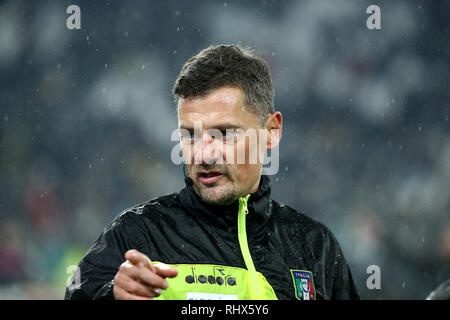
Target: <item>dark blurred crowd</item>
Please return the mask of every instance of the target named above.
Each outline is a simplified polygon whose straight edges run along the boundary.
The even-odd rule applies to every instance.
[[[443,1],[376,1],[381,9],[381,30],[368,30],[366,25],[368,1],[143,1],[111,2],[76,1],[81,10],[81,30],[67,30],[65,9],[73,2],[55,1],[2,1],[0,7],[0,298],[63,298],[65,283],[81,257],[107,224],[124,209],[157,196],[177,191],[183,186],[183,168],[172,163],[170,153],[175,144],[169,137],[178,124],[171,88],[183,62],[210,44],[235,43],[256,48],[269,63],[276,92],[275,106],[284,115],[284,128],[280,151],[280,171],[272,179],[273,197],[324,223],[333,231],[343,248],[362,298],[379,299],[423,299],[435,288],[450,277],[450,136],[449,110],[450,56],[449,25],[450,3]],[[378,265],[381,271],[381,289],[369,290],[366,285],[369,265]]]

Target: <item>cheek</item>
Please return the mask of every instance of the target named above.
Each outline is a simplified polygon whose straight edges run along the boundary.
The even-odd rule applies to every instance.
[[[193,168],[193,165],[192,164],[188,164],[187,167],[188,174],[191,179],[194,180],[195,180],[195,176]]]
[[[181,146],[182,155],[184,160],[187,165],[189,165],[193,163],[194,156],[193,147],[189,144],[185,143],[187,144],[182,143]]]
[[[260,139],[258,135],[254,134],[245,137],[238,142],[236,148],[236,152],[244,152],[244,155],[239,159],[245,159],[245,164],[254,165],[259,163],[261,158],[259,150],[260,146]]]
[[[231,146],[228,145],[227,148],[232,148],[232,152],[230,153],[227,152],[228,157],[227,158],[227,162],[229,163],[241,165],[248,164],[249,162],[249,152],[250,148],[249,139],[245,137],[242,137]]]
[[[258,168],[256,165],[242,164],[240,165],[236,165],[230,166],[231,176],[232,180],[238,184],[240,186],[245,186],[255,179],[253,178],[258,175]]]

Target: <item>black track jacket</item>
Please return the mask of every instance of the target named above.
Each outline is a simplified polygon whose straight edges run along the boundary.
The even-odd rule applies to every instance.
[[[168,280],[169,288],[164,290],[160,299],[297,299],[301,300],[336,299],[359,299],[350,271],[340,247],[330,230],[322,224],[287,206],[270,199],[271,185],[268,176],[262,176],[259,188],[256,192],[228,206],[218,207],[204,204],[193,188],[191,179],[186,178],[186,187],[179,192],[153,199],[124,211],[105,229],[80,262],[71,284],[66,287],[65,299],[113,299],[114,276],[125,259],[123,254],[130,249],[136,249],[145,254],[155,263],[164,263],[179,269],[177,277]]]

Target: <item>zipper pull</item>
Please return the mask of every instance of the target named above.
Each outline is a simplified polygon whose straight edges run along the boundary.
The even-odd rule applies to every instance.
[[[250,194],[247,195],[239,198],[239,213],[244,213],[245,215],[248,214],[248,205],[247,207],[248,200],[250,196]]]

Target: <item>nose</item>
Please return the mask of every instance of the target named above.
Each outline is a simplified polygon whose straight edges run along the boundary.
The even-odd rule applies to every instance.
[[[194,159],[196,164],[206,164],[210,165],[218,163],[220,158],[220,153],[221,155],[220,149],[219,142],[213,137],[206,132],[205,132],[194,148]]]

